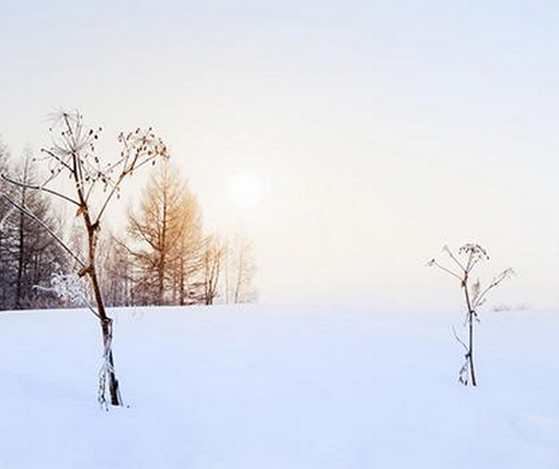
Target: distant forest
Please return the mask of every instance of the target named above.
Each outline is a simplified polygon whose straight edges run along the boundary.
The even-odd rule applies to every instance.
[[[255,301],[256,295],[253,285],[255,266],[252,248],[248,239],[240,233],[228,239],[204,232],[201,209],[196,196],[189,188],[187,180],[176,166],[167,160],[158,163],[150,172],[150,177],[137,203],[128,207],[126,214],[125,229],[120,233],[113,232],[107,223],[103,224],[97,243],[97,268],[106,306],[165,305],[189,305]],[[0,310],[9,310],[72,307],[81,306],[58,296],[52,288],[53,276],[77,271],[75,262],[49,232],[61,233],[65,244],[80,256],[87,250],[86,233],[76,216],[70,215],[51,194],[42,190],[32,190],[27,186],[40,186],[49,176],[31,150],[25,150],[22,155],[12,155],[6,143],[0,140],[0,217]],[[42,220],[46,228],[8,202],[13,201]],[[20,185],[10,183],[7,179],[23,183]]]

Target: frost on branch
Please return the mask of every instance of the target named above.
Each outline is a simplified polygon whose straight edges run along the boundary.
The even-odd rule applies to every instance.
[[[88,291],[87,284],[84,278],[74,274],[69,274],[52,273],[50,287],[35,286],[37,290],[43,291],[51,293],[68,305],[72,307],[77,307],[86,306],[90,309],[92,309],[92,305],[88,298]]]

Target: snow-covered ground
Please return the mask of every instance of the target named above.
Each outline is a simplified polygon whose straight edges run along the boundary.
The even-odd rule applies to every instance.
[[[97,373],[100,363],[100,336],[94,316],[82,311],[0,313],[0,468],[159,468],[217,469],[440,468],[559,468],[559,312],[484,312],[478,332],[478,388],[464,388],[457,383],[457,374],[462,362],[462,350],[452,336],[451,325],[460,323],[460,313],[378,312],[368,309],[269,307],[234,307],[116,310],[115,354],[118,373],[128,408],[102,412],[96,403]]]

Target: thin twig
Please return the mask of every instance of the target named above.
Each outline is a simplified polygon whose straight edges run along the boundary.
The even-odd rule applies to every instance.
[[[463,265],[452,252],[448,247],[449,246],[445,246],[444,250],[449,256],[460,268],[463,272],[467,272],[467,270]]]
[[[453,276],[462,282],[463,278],[462,277],[453,271],[446,267],[440,264],[434,259],[432,259],[429,264],[430,266],[434,266],[447,273]]]

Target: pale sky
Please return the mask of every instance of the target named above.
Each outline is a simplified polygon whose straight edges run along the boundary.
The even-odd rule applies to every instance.
[[[89,124],[104,126],[104,145],[115,152],[117,131],[152,125],[167,140],[173,157],[198,195],[208,227],[225,230],[242,225],[254,242],[259,268],[258,286],[263,301],[360,303],[393,308],[442,308],[458,306],[460,291],[450,278],[423,266],[447,244],[454,248],[466,242],[479,242],[493,254],[485,274],[512,267],[518,272],[489,302],[537,307],[559,307],[559,196],[559,4],[555,1],[287,1],[278,2],[174,1],[0,1],[0,136],[16,156],[27,144],[36,150],[48,142],[46,115],[58,108],[80,109]],[[227,190],[232,180],[245,171],[261,179],[264,196],[257,207],[243,211],[235,207]]]

